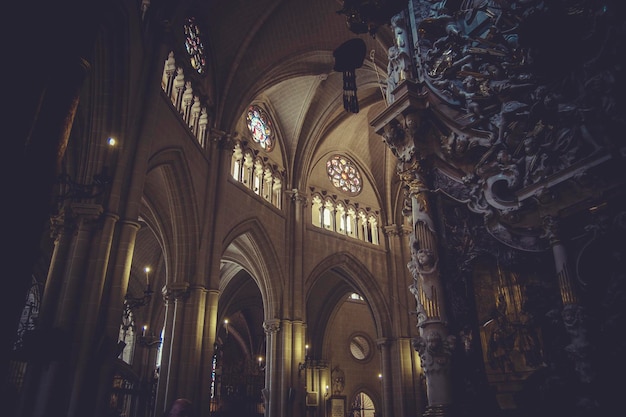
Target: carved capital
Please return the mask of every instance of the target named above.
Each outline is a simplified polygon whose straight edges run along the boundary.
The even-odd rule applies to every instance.
[[[388,338],[377,338],[375,342],[379,348],[384,348],[389,347],[392,343],[392,339]]]
[[[408,190],[409,196],[413,196],[430,191],[427,185],[426,180],[423,174],[423,169],[421,165],[416,161],[415,161],[407,166],[403,166],[401,170],[399,170],[398,174],[403,183],[404,183]]]
[[[412,160],[415,153],[415,145],[412,136],[407,131],[402,123],[396,119],[392,119],[388,124],[384,126],[382,133],[383,140],[393,153],[400,161],[407,162]]]
[[[299,203],[303,206],[307,206],[307,201],[306,194],[302,193],[298,189],[294,188],[295,189],[285,191],[285,193],[289,196],[291,201],[295,203]]]
[[[389,225],[384,227],[383,229],[383,233],[388,236],[405,236],[409,235],[412,231],[411,229],[403,225],[397,225],[393,224],[395,225]]]
[[[432,331],[424,336],[419,336],[413,339],[413,346],[420,356],[422,369],[424,370],[425,375],[443,373],[450,371],[450,364],[452,353],[456,340],[455,336],[450,335],[444,338],[438,331]]]
[[[188,282],[173,282],[163,287],[162,292],[163,297],[165,302],[176,301],[183,301],[187,299],[189,295],[189,288],[190,286]]]
[[[274,320],[269,320],[264,322],[263,325],[264,331],[269,335],[277,333],[280,329],[280,320],[276,319],[272,319]]]
[[[72,203],[70,206],[71,215],[81,219],[89,221],[93,221],[98,220],[103,212],[103,208],[100,204],[78,203]]]
[[[50,216],[50,235],[54,240],[58,240],[63,233],[73,233],[77,227],[76,218],[68,213],[68,211],[63,209],[63,210]]]
[[[210,142],[216,144],[219,148],[227,150],[231,150],[235,147],[236,139],[237,133],[234,134],[216,129],[211,129],[208,134]]]

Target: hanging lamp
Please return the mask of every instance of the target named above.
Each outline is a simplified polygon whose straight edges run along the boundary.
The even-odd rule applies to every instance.
[[[357,96],[356,75],[356,69],[362,67],[366,52],[366,46],[364,41],[358,37],[345,42],[336,49],[333,53],[335,60],[334,70],[343,73],[343,102],[345,110],[354,113],[359,113],[359,108]]]

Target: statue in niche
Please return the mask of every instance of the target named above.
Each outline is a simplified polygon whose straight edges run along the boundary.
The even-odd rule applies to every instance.
[[[335,366],[332,370],[331,374],[332,382],[332,391],[333,395],[341,395],[344,389],[345,385],[345,374],[343,370],[339,366]]]
[[[388,50],[387,82],[386,93],[387,103],[390,104],[394,101],[394,97],[392,91],[399,85],[400,81],[400,74],[401,70],[400,63],[400,53],[399,49],[396,45],[392,45]]]
[[[388,49],[387,88],[387,101],[389,104],[394,101],[393,90],[404,80],[411,77],[411,62],[408,38],[406,32],[406,21],[403,12],[392,17],[391,21],[391,25],[394,35],[394,44]]]

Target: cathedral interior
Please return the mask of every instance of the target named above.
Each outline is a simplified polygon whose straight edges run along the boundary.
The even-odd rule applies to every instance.
[[[626,6],[616,0],[62,0],[7,4],[6,68],[7,126],[3,185],[5,200],[3,337],[2,368],[5,415],[20,417],[162,417],[177,398],[189,399],[195,417],[474,417],[575,417],[619,415],[626,371],[626,96],[624,73]]]

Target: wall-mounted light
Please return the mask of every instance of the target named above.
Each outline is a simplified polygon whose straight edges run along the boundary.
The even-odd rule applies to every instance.
[[[329,387],[327,384],[325,387],[325,397],[328,397],[329,393]]]
[[[298,366],[298,376],[300,377],[302,371],[307,369],[306,368],[308,367],[309,363],[309,358],[308,353],[309,345],[307,344],[305,344],[305,349],[304,362],[299,363]]]
[[[265,364],[263,356],[259,356],[258,359],[258,369],[261,371],[265,371],[266,367],[266,362]]]
[[[160,337],[154,335],[152,331],[148,334],[145,333],[148,327],[147,325],[144,325],[142,329],[142,335],[138,339],[139,344],[144,347],[151,348],[160,345],[161,341],[162,341]]]
[[[144,293],[142,297],[133,297],[127,293],[125,297],[125,304],[130,310],[135,309],[146,305],[150,302],[152,295],[155,292],[151,290],[149,282],[149,273],[151,269],[148,265],[144,269],[146,276],[146,287]]]
[[[79,183],[66,172],[59,175],[57,181],[61,187],[61,189],[56,199],[61,202],[67,199],[89,199],[97,197],[101,195],[105,192],[108,185],[112,182],[112,178],[109,172],[111,149],[115,147],[117,142],[113,137],[109,137],[106,141],[104,162],[101,171],[93,175],[90,183]]]
[[[135,325],[132,311],[142,307],[150,303],[153,292],[150,287],[148,273],[149,275],[150,267],[145,267],[146,277],[147,284],[142,297],[134,297],[127,293],[124,299],[124,310],[122,316],[122,326],[125,331],[131,328],[135,329]],[[142,336],[145,336],[146,325],[144,327]]]
[[[229,323],[228,319],[224,319],[224,321],[223,321],[226,334],[228,335],[229,333]]]
[[[148,266],[147,265],[144,269],[146,276],[146,284],[148,289],[150,288],[149,279],[149,274],[151,270],[152,269]]]

